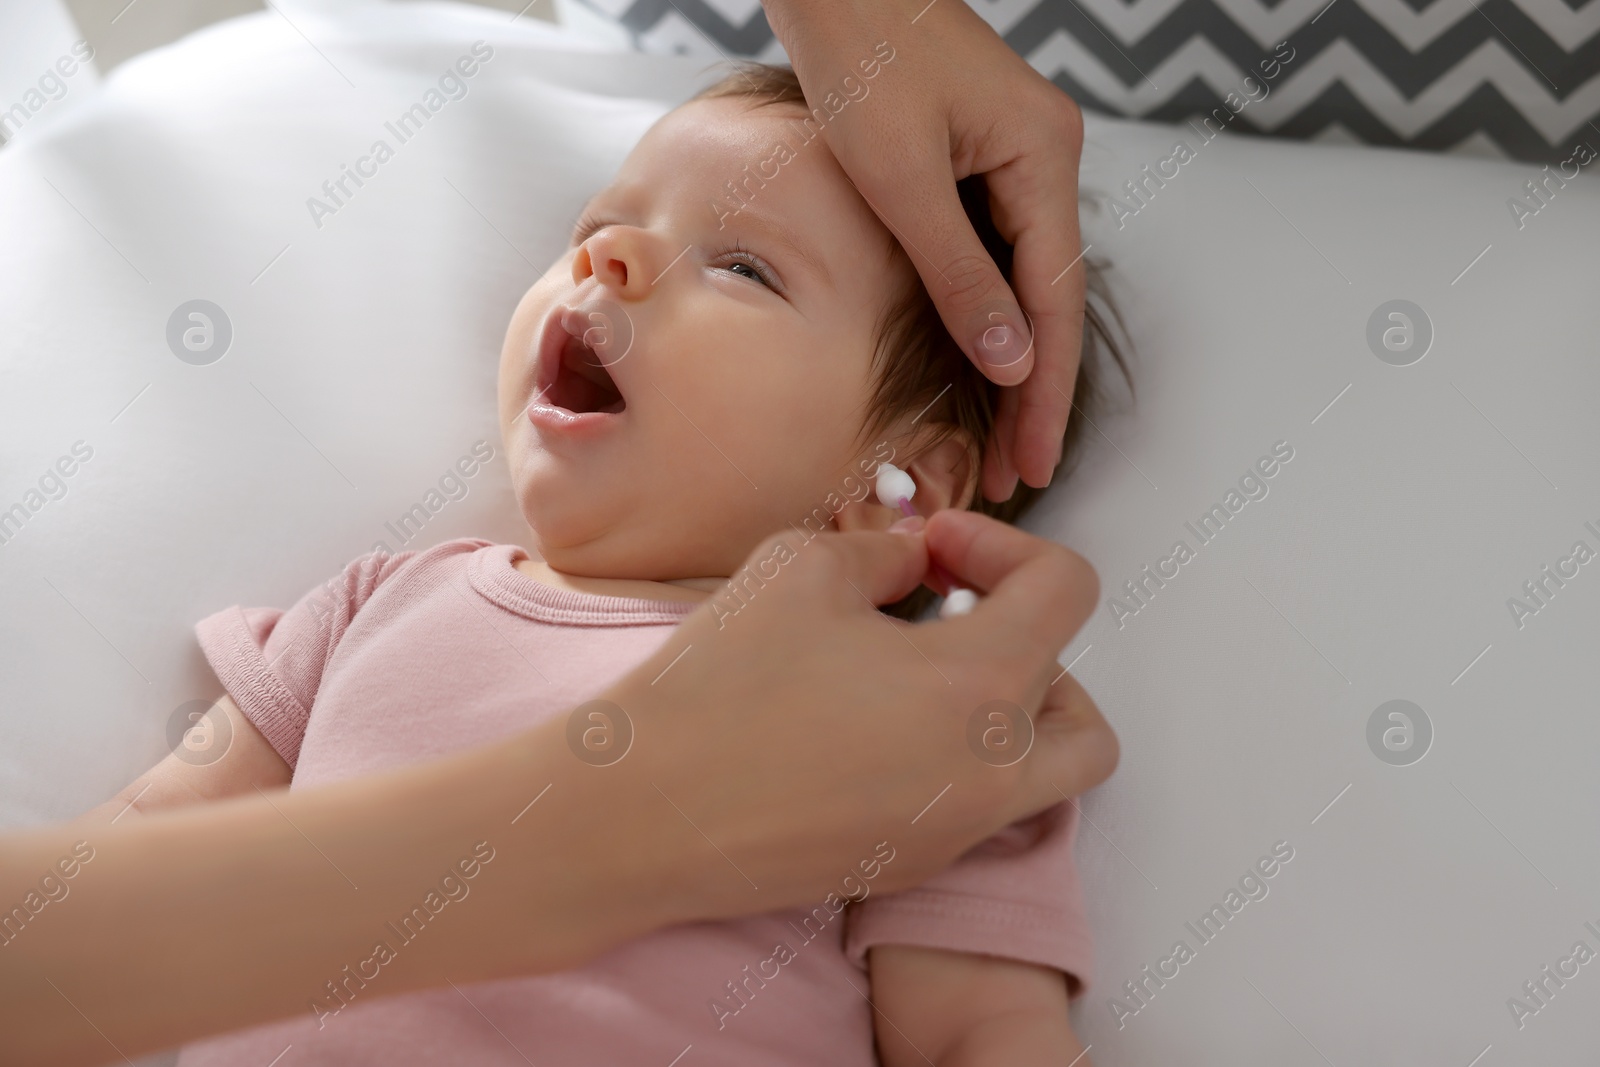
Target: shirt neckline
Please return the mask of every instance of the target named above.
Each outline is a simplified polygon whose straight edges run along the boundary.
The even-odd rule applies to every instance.
[[[488,544],[473,554],[469,564],[469,580],[475,590],[494,603],[519,615],[541,621],[571,625],[612,626],[676,624],[699,606],[698,602],[610,596],[564,589],[548,585],[516,569],[515,562],[530,555],[520,546],[507,544]]]

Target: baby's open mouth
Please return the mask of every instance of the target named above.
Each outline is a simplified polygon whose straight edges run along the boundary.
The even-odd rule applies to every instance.
[[[582,338],[569,335],[560,354],[555,380],[544,396],[545,402],[579,413],[617,413],[625,409],[626,403],[599,355]]]
[[[626,401],[610,370],[631,350],[631,333],[619,345],[603,310],[556,307],[548,317],[538,343],[535,376],[535,391],[529,409],[530,416],[542,411],[541,421],[553,426],[568,426],[576,416],[618,414],[626,409]]]

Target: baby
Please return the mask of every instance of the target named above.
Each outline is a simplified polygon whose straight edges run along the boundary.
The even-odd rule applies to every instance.
[[[838,166],[790,70],[749,64],[654,124],[580,218],[568,250],[523,297],[507,329],[497,390],[505,459],[535,550],[465,538],[421,551],[364,555],[288,610],[228,608],[197,624],[199,644],[225,690],[204,725],[232,738],[215,761],[169,757],[103,809],[153,809],[288,785],[296,789],[412,764],[495,741],[577,708],[649,656],[683,617],[709,598],[724,627],[782,566],[733,582],[754,547],[775,530],[884,529],[901,517],[868,492],[879,463],[894,462],[913,477],[917,510],[978,507],[1012,520],[1034,495],[1025,486],[1002,506],[977,500],[979,464],[1000,397],[950,339],[908,258]],[[1091,944],[1071,855],[1077,810],[1066,802],[992,837],[921,888],[895,895],[874,893],[873,881],[896,857],[896,841],[883,841],[813,907],[666,929],[620,946],[574,971],[384,998],[384,971],[418,937],[448,937],[449,910],[469,907],[472,880],[493,864],[495,842],[481,841],[404,915],[374,917],[374,948],[310,993],[304,1014],[185,1046],[181,1066],[334,1064],[805,1064],[966,1065],[1087,1064],[1066,1012],[1091,970]],[[1011,252],[992,227],[979,179],[961,185],[974,225],[1008,275]],[[1094,402],[1088,350],[1076,389],[1079,408]],[[932,596],[926,588],[887,610],[911,618]],[[588,762],[615,760],[603,741],[573,747]],[[1085,341],[1110,342],[1092,305]],[[738,879],[736,855],[704,877]],[[1062,453],[1070,461],[1079,415]]]

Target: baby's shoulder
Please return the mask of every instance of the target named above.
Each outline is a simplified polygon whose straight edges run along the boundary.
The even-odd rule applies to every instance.
[[[369,552],[350,561],[341,574],[324,583],[324,591],[330,593],[342,586],[345,595],[358,605],[370,599],[382,589],[393,590],[410,585],[421,576],[460,570],[468,566],[478,553],[498,547],[493,541],[468,537],[453,539],[427,548],[393,552],[381,541]]]

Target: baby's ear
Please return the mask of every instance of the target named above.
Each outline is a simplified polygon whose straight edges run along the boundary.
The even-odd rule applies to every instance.
[[[972,454],[969,436],[958,430],[945,439],[917,453],[906,468],[918,485],[913,505],[918,513],[926,516],[944,508],[967,509],[976,493],[978,469]]]
[[[917,513],[925,517],[948,506],[963,510],[970,506],[977,488],[978,467],[969,445],[970,437],[962,431],[956,430],[942,441],[908,449],[912,457],[903,469],[915,480],[916,488],[911,503]],[[849,502],[834,518],[834,527],[841,532],[860,530],[883,530],[903,516],[897,508],[883,505],[877,500],[873,480],[867,479],[869,491],[862,500]]]

